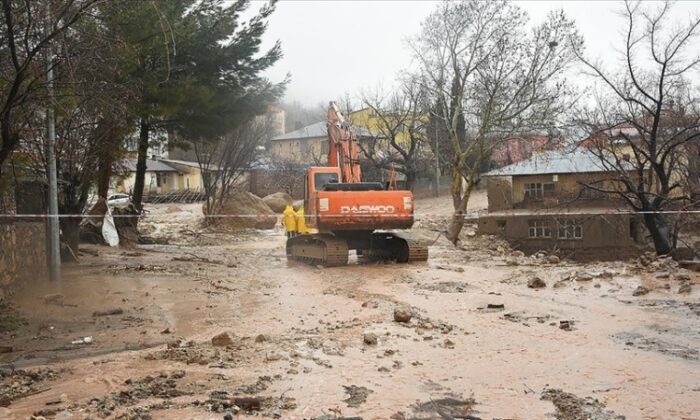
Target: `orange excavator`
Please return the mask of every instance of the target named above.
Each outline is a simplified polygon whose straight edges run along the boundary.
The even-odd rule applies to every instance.
[[[397,190],[395,181],[385,184],[378,182],[362,182],[358,144],[349,124],[343,117],[335,103],[331,101],[327,116],[328,144],[328,167],[309,167],[304,182],[304,210],[306,225],[319,233],[297,235],[287,240],[286,251],[288,259],[302,261],[325,266],[340,266],[347,265],[349,250],[355,250],[359,258],[374,260],[394,260],[401,263],[428,260],[428,248],[403,234],[389,230],[411,228],[414,222],[414,201],[411,191]]]

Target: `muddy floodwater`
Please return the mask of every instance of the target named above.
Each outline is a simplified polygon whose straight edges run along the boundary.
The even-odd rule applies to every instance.
[[[420,264],[360,263],[352,256],[347,267],[325,268],[287,262],[284,253],[285,238],[281,230],[222,233],[198,229],[195,210],[162,208],[143,223],[152,236],[166,239],[159,245],[142,245],[127,249],[85,245],[78,264],[66,267],[62,282],[36,282],[21,289],[3,311],[3,319],[17,320],[0,331],[0,342],[13,350],[0,356],[0,419],[63,418],[195,419],[267,417],[289,419],[434,419],[457,418],[508,419],[700,419],[700,274],[678,268],[673,261],[663,259],[641,266],[636,260],[583,264],[540,256],[523,256],[495,238],[474,236],[468,226],[459,248],[440,237],[430,217],[420,221],[412,233],[431,244],[429,262]]]

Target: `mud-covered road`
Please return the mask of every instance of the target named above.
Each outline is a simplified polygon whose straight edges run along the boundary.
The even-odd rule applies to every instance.
[[[223,418],[229,412],[236,418],[267,416],[287,419],[340,418],[387,419],[469,418],[532,419],[700,418],[700,279],[697,273],[679,269],[670,261],[583,264],[520,255],[493,238],[465,235],[460,249],[439,238],[431,247],[431,259],[423,265],[358,264],[354,257],[348,267],[320,268],[286,262],[282,232],[211,233],[182,225],[191,220],[173,210],[154,215],[149,228],[154,236],[168,236],[169,244],[141,246],[128,250],[86,245],[80,264],[68,268],[61,283],[28,285],[4,310],[0,340],[13,351],[0,355],[0,418],[23,419],[33,415],[49,418]],[[437,234],[425,220],[414,233],[432,242]],[[408,323],[394,320],[397,308],[413,315]],[[533,276],[543,281],[546,287],[528,288]],[[90,343],[71,343],[88,336]]]

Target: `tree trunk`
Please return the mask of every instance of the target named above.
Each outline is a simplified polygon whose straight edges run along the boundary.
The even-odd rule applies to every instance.
[[[406,179],[405,186],[407,190],[412,191],[413,191],[416,182],[417,176],[415,172],[413,171],[409,171],[404,175],[406,175]]]
[[[148,157],[147,155],[149,144],[149,123],[147,118],[142,118],[140,122],[140,130],[136,171],[132,201],[136,209],[140,212],[142,209],[142,203],[144,190],[146,166]]]
[[[98,167],[98,197],[107,198],[112,171],[113,157],[111,151],[107,151],[105,155],[101,157]]]
[[[70,248],[75,256],[78,254],[80,234],[80,226],[81,218],[73,217],[69,217],[67,218],[61,218],[60,222],[63,240]],[[68,261],[72,260],[72,258],[69,258]]]
[[[662,255],[669,254],[673,248],[671,243],[669,227],[661,214],[645,213],[644,216],[644,221],[646,226],[649,231],[654,243],[655,249],[658,255]]]
[[[462,196],[460,193],[460,200],[456,208],[448,227],[446,234],[447,239],[456,246],[459,240],[459,236],[464,225],[464,219],[471,191],[471,187],[468,186],[467,190]]]

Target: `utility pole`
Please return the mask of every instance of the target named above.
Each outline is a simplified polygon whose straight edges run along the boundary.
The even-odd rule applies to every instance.
[[[48,136],[47,154],[48,164],[49,200],[49,216],[48,220],[49,226],[49,245],[50,253],[49,257],[50,265],[49,269],[51,282],[60,280],[61,274],[59,231],[57,173],[55,147],[54,95],[53,55],[50,47],[47,56],[47,81],[48,99],[47,114]]]
[[[435,153],[436,167],[435,172],[436,180],[435,184],[436,188],[435,189],[435,197],[439,197],[440,191],[440,177],[439,152],[438,129],[437,119],[433,121],[435,121]]]

